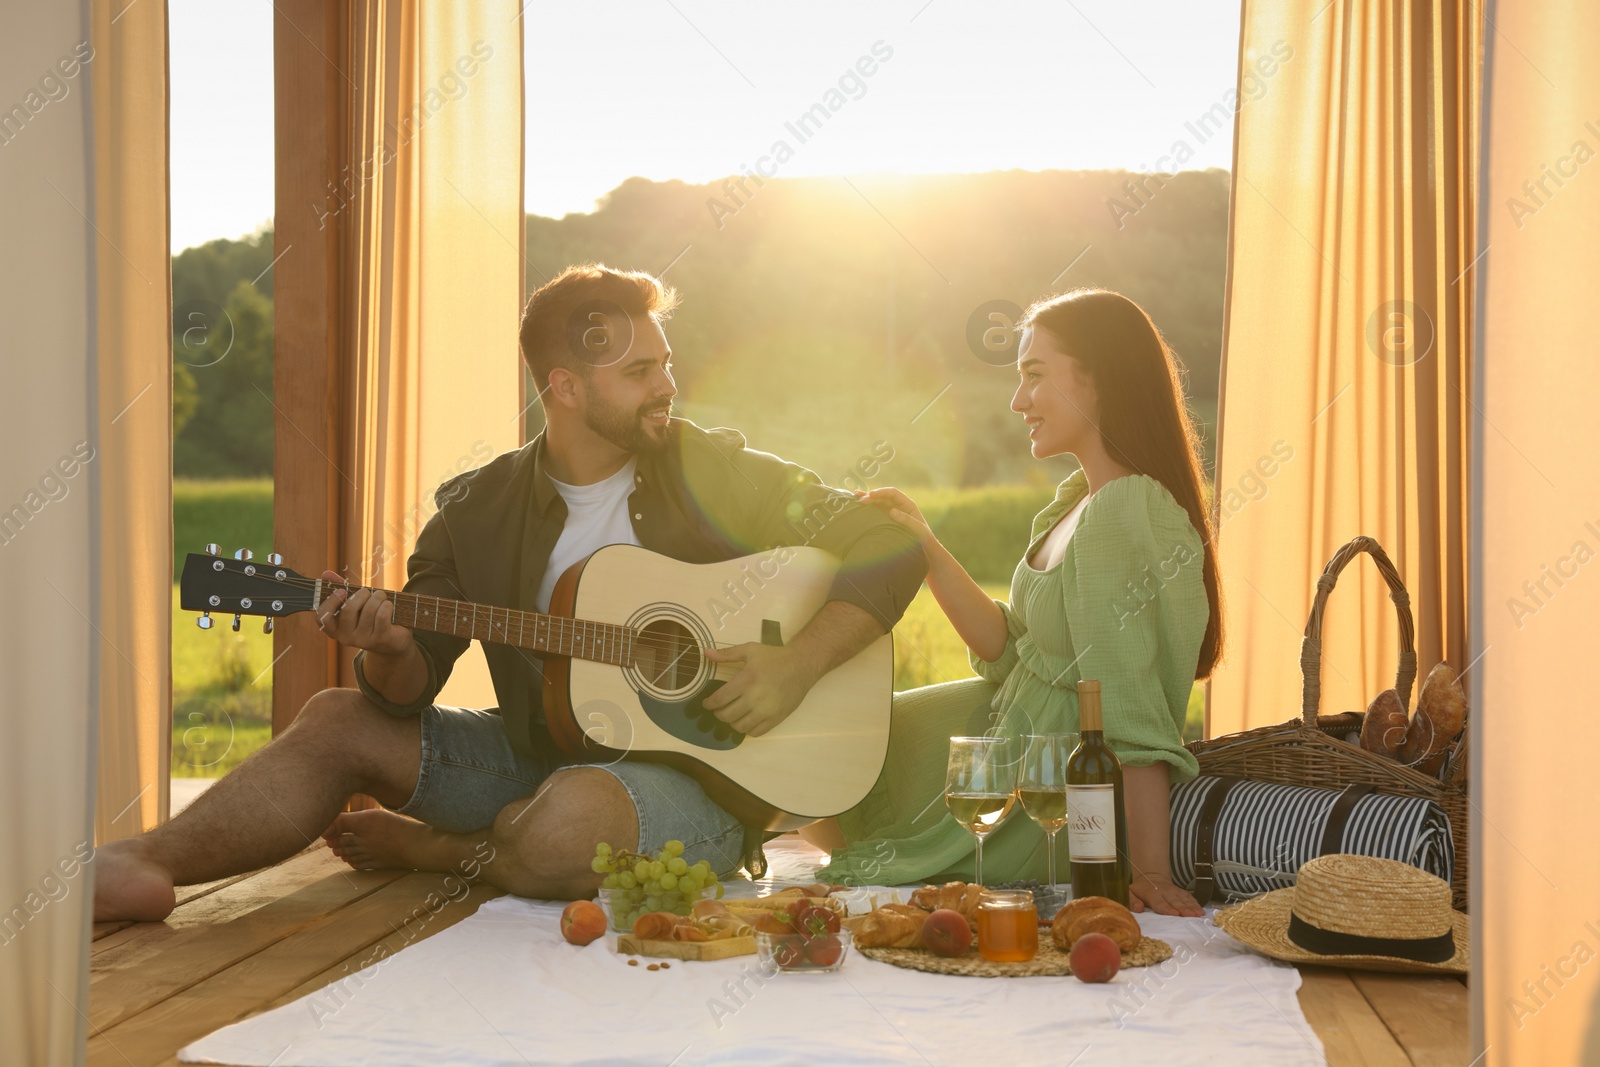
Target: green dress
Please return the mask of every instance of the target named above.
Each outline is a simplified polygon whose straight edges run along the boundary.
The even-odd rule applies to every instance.
[[[968,653],[976,677],[895,694],[888,757],[880,779],[860,803],[837,818],[848,845],[835,851],[817,877],[838,883],[889,885],[972,877],[974,838],[948,815],[943,800],[949,737],[964,735],[1076,732],[1078,728],[1077,680],[1100,679],[1106,740],[1125,765],[1169,764],[1169,781],[1182,782],[1198,774],[1197,762],[1180,739],[1208,615],[1200,538],[1183,509],[1160,483],[1143,474],[1117,478],[1102,486],[1086,503],[1059,564],[1040,572],[1028,562],[1046,534],[1088,491],[1081,469],[1059,485],[1053,502],[1034,518],[1031,543],[1013,574],[1010,603],[999,602],[1009,630],[1002,657],[990,663]],[[1046,878],[1045,837],[1018,807],[984,842],[985,882]],[[1057,840],[1057,878],[1067,880],[1066,836]]]

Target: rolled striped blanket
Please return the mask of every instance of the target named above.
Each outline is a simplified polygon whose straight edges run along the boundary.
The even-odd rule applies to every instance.
[[[1238,781],[1227,793],[1218,812],[1213,835],[1213,874],[1218,895],[1234,902],[1294,884],[1298,867],[1320,854],[1329,818],[1342,792],[1253,781]],[[1399,860],[1451,881],[1454,855],[1448,816],[1437,803],[1424,799],[1368,793],[1353,803],[1334,851]],[[1194,890],[1199,827],[1206,798],[1224,779],[1204,775],[1175,787],[1171,794],[1171,862],[1174,883]]]

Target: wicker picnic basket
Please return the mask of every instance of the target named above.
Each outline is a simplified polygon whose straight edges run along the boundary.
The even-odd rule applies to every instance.
[[[1319,717],[1321,634],[1326,601],[1345,565],[1361,553],[1371,555],[1388,586],[1399,620],[1399,664],[1394,685],[1402,704],[1410,710],[1412,688],[1417,671],[1413,621],[1407,591],[1387,554],[1371,537],[1359,536],[1340,548],[1329,561],[1321,575],[1302,643],[1300,662],[1303,679],[1302,716],[1291,721],[1187,744],[1200,763],[1200,773],[1322,789],[1340,789],[1359,784],[1372,785],[1374,792],[1433,800],[1449,817],[1454,856],[1452,884],[1454,907],[1467,910],[1468,840],[1467,731],[1465,727],[1445,765],[1443,780],[1433,778],[1397,761],[1368,751],[1343,739],[1350,731],[1360,731],[1364,711]]]

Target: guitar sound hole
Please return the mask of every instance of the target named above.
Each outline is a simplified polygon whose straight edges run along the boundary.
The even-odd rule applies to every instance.
[[[693,683],[701,668],[701,655],[699,647],[691,632],[679,623],[670,619],[659,619],[641,628],[641,638],[636,645],[636,662],[641,675],[658,689],[669,692],[686,688]]]

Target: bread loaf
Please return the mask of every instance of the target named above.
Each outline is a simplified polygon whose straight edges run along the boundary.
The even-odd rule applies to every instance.
[[[1391,758],[1395,757],[1407,736],[1408,722],[1407,711],[1396,690],[1392,688],[1383,691],[1371,702],[1363,719],[1359,745],[1365,750]]]
[[[1448,748],[1449,744],[1460,734],[1464,724],[1466,708],[1465,696],[1455,672],[1447,663],[1440,662],[1429,672],[1419,695],[1416,713],[1413,717],[1398,755],[1401,762],[1414,766],[1424,765]]]
[[[1137,946],[1143,936],[1139,924],[1129,909],[1104,896],[1090,896],[1071,901],[1058,911],[1051,924],[1051,938],[1056,947],[1069,952],[1074,943],[1086,933],[1096,932],[1108,935],[1124,953]]]

